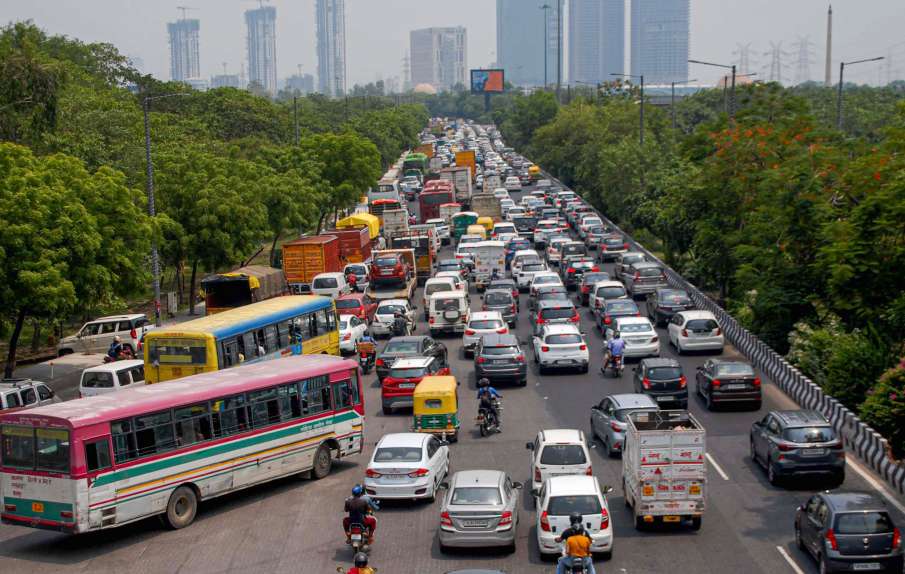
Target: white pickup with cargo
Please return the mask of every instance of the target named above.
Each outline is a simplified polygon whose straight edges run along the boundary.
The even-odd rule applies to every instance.
[[[473,272],[473,280],[478,290],[482,291],[491,280],[495,271],[498,279],[505,279],[505,244],[500,241],[484,241],[473,244],[472,253],[475,265]]]
[[[406,234],[409,232],[409,215],[406,209],[392,209],[384,211],[382,215],[383,219],[383,234],[385,238],[389,239],[395,236]]]
[[[636,529],[641,529],[647,524],[658,522],[676,523],[690,520],[692,529],[697,531],[701,526],[706,497],[706,440],[704,427],[687,411],[632,412],[627,418],[626,438],[623,453],[623,488],[626,502],[633,510]]]

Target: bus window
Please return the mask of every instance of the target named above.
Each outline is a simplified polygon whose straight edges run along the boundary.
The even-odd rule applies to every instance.
[[[167,410],[134,419],[135,435],[135,441],[138,457],[167,451],[175,447],[175,437],[171,412]]]
[[[319,336],[328,334],[330,332],[328,315],[330,314],[327,310],[323,309],[316,312],[317,324],[317,335]]]
[[[310,379],[303,382],[303,415],[315,414],[329,410],[331,408],[329,383],[321,378],[316,379]]]
[[[352,399],[354,405],[361,405],[360,389],[359,384],[358,371],[356,370],[352,372],[351,386],[352,390]]]
[[[280,411],[276,388],[270,388],[250,393],[249,394],[249,400],[251,403],[252,421],[255,428],[260,428],[280,421]]]
[[[282,385],[278,388],[278,392],[280,401],[281,417],[284,421],[301,417],[301,405],[298,387],[298,383],[292,383],[287,385]]]
[[[281,348],[279,343],[276,325],[267,325],[264,330],[264,344],[265,348],[268,353],[278,352]]]
[[[215,437],[219,438],[243,432],[248,429],[248,418],[246,408],[246,400],[244,395],[238,395],[220,400],[214,401],[212,407],[213,412],[212,417],[213,428]]]
[[[176,423],[176,439],[178,446],[186,446],[207,440],[212,439],[212,433],[211,422],[208,410],[207,402],[179,408],[174,410],[174,419]]]
[[[136,451],[135,436],[132,432],[132,424],[131,420],[123,420],[111,423],[111,432],[114,444],[114,456],[117,463],[126,462],[133,459],[137,456]]]
[[[243,346],[245,350],[243,354],[246,360],[252,359],[258,356],[257,347],[255,341],[254,332],[247,332],[242,335]]]
[[[238,356],[239,352],[237,340],[234,338],[228,339],[221,342],[221,347],[220,351],[221,359],[221,368],[227,368],[239,364],[239,360]]]
[[[279,344],[279,348],[287,348],[290,344],[290,321],[283,321],[276,325],[278,340]]]
[[[308,325],[308,332],[305,340],[317,337],[318,335],[318,325],[316,313],[308,313],[303,319],[307,319]]]
[[[351,389],[348,381],[332,384],[333,393],[334,409],[338,411],[350,409],[354,402]]]
[[[84,444],[85,452],[85,457],[88,471],[92,472],[105,469],[111,467],[110,450],[109,441],[106,438],[90,442]]]

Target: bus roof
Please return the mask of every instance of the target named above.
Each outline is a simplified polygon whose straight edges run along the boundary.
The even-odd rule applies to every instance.
[[[256,325],[284,321],[303,313],[320,310],[331,306],[332,300],[328,297],[312,295],[292,295],[273,298],[268,300],[253,303],[212,315],[182,323],[168,328],[163,328],[148,332],[145,339],[172,337],[182,333],[209,333],[219,338],[225,338],[247,332]]]
[[[330,355],[294,355],[278,359],[253,363],[223,370],[195,375],[167,382],[125,389],[117,392],[88,397],[15,412],[0,417],[0,423],[13,424],[21,423],[30,424],[37,417],[55,420],[73,429],[157,411],[182,405],[187,405],[320,375],[346,371],[357,368],[356,362]]]

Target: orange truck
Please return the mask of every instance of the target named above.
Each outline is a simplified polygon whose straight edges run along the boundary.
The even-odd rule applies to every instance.
[[[326,272],[341,272],[343,267],[340,257],[340,239],[332,235],[317,235],[298,239],[283,244],[282,251],[283,269],[290,291],[294,293],[309,293],[313,279],[316,275]]]

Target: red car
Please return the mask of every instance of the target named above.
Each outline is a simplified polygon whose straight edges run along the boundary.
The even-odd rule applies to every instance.
[[[372,323],[378,305],[377,301],[368,295],[361,293],[353,293],[340,296],[335,302],[337,313],[341,315],[345,314],[354,315],[360,319],[368,323]]]
[[[420,357],[402,358],[395,361],[391,367],[386,377],[381,381],[381,389],[382,409],[384,414],[391,414],[394,408],[401,407],[413,407],[413,394],[416,386],[425,376],[444,376],[450,374],[449,365],[441,363],[436,356]]]
[[[376,257],[370,269],[370,282],[374,285],[379,285],[389,283],[404,285],[408,282],[411,270],[406,260],[401,253],[382,253]]]

